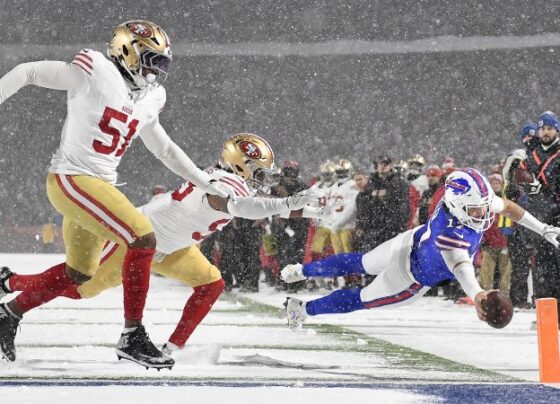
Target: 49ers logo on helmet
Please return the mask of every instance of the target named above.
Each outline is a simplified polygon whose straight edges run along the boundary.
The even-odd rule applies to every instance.
[[[259,148],[253,143],[249,141],[242,141],[239,146],[241,150],[244,154],[250,158],[257,159],[261,157],[261,152]]]
[[[139,22],[132,22],[127,24],[128,29],[134,34],[145,38],[152,36],[152,31],[151,27],[143,23]]]

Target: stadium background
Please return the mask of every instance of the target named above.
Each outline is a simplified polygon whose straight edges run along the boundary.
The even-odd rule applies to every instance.
[[[399,159],[421,152],[429,162],[440,163],[445,156],[453,156],[461,165],[473,165],[485,169],[507,153],[517,142],[516,131],[523,122],[559,105],[558,72],[560,37],[557,33],[560,4],[543,1],[473,1],[420,1],[412,3],[402,0],[328,2],[324,1],[281,1],[264,0],[183,2],[179,1],[68,1],[2,2],[0,70],[3,74],[20,62],[49,58],[69,61],[83,45],[103,51],[114,26],[125,19],[148,18],[162,25],[170,35],[175,62],[166,86],[169,101],[160,119],[174,140],[201,166],[215,162],[224,138],[241,130],[258,133],[270,140],[280,163],[289,157],[301,161],[303,178],[311,177],[326,158],[347,157],[367,171],[376,155],[388,153]],[[58,144],[66,109],[65,93],[28,86],[2,105],[0,114],[2,145],[0,160],[0,251],[29,251],[32,229],[55,216],[47,199],[44,184],[49,161]],[[120,182],[128,183],[122,189],[137,205],[146,202],[152,185],[176,186],[181,180],[152,157],[138,141],[130,148],[120,167]],[[469,47],[469,40],[474,38],[484,45]]]

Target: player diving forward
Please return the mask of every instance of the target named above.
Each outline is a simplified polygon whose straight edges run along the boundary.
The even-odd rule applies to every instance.
[[[219,164],[208,171],[213,178],[231,189],[238,197],[235,203],[226,198],[208,194],[202,189],[189,182],[177,190],[169,193],[139,208],[152,224],[156,235],[158,252],[151,270],[164,276],[182,281],[195,289],[184,307],[182,316],[175,330],[162,350],[167,353],[183,348],[188,338],[209,311],[225,286],[220,273],[202,254],[196,244],[211,233],[219,230],[231,221],[234,216],[252,219],[259,219],[278,214],[284,214],[292,217],[305,217],[326,219],[333,213],[331,208],[313,208],[306,205],[318,198],[318,191],[307,191],[285,198],[267,198],[251,196],[272,170],[274,161],[273,151],[265,140],[254,134],[238,134],[225,141]],[[119,285],[121,281],[120,273],[126,251],[124,246],[112,242],[105,246],[100,266],[93,278],[80,286],[72,285],[61,295],[76,299],[93,297],[105,289]],[[22,291],[20,295],[32,295],[40,282],[41,275],[17,275],[4,268],[0,272],[0,299],[5,292]],[[10,357],[14,352],[15,326],[0,322],[0,328],[10,327],[9,332],[0,332],[0,347],[5,356]],[[56,271],[55,266],[44,273]]]
[[[142,324],[143,311],[149,285],[150,267],[155,250],[156,242],[152,225],[115,186],[118,166],[123,155],[133,140],[139,135],[147,148],[171,170],[210,194],[235,197],[229,188],[198,168],[169,137],[159,122],[158,116],[166,101],[166,91],[160,83],[167,75],[172,60],[168,35],[157,25],[147,21],[132,21],[116,26],[107,52],[108,58],[99,52],[85,49],[79,52],[70,63],[58,61],[42,61],[20,64],[0,79],[0,104],[23,87],[30,84],[48,88],[67,91],[67,116],[63,127],[60,146],[52,158],[46,185],[48,197],[54,208],[64,216],[62,229],[67,263],[43,275],[41,286],[31,297],[19,296],[13,304],[0,310],[0,321],[11,330],[16,326],[22,313],[56,297],[69,287],[83,283],[92,277],[97,270],[104,243],[109,240],[120,245],[124,254],[122,277],[124,289],[124,329],[117,348],[118,354],[148,367],[168,367],[173,365],[173,359],[161,353],[151,342]],[[10,361],[15,360],[15,353],[4,347],[3,354]],[[0,331],[1,338],[9,338],[4,325]]]
[[[371,284],[363,288],[340,290],[318,299],[305,303],[298,299],[288,298],[286,305],[289,327],[296,327],[303,323],[307,316],[329,313],[343,313],[389,305],[410,303],[422,296],[433,286],[444,280],[457,279],[466,293],[474,300],[478,317],[485,321],[487,314],[482,305],[489,292],[482,290],[476,279],[472,259],[479,245],[484,232],[490,227],[495,213],[499,213],[542,236],[557,248],[560,229],[543,223],[516,204],[495,195],[487,179],[474,169],[466,168],[454,172],[446,179],[444,198],[426,224],[403,233],[383,243],[368,253],[340,254],[315,263],[287,265],[280,274],[286,282],[293,282],[316,276],[330,277],[351,274],[368,274],[377,276]]]

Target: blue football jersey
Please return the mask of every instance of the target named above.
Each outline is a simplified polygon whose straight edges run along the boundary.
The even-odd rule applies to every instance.
[[[426,224],[415,232],[413,246],[411,254],[411,272],[419,283],[426,286],[433,286],[444,280],[455,280],[454,276],[446,264],[441,253],[442,250],[461,249],[467,250],[471,260],[480,244],[483,235],[483,231],[478,231],[463,225],[449,212],[441,201],[438,206]]]

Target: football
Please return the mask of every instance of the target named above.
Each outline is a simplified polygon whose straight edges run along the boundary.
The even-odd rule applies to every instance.
[[[532,174],[524,168],[518,167],[513,170],[511,178],[512,182],[516,185],[520,185],[533,182],[534,178]]]
[[[511,300],[500,292],[498,291],[492,291],[487,295],[486,299],[482,301],[482,307],[487,313],[486,322],[491,326],[495,328],[504,328],[509,324],[513,316],[513,306]]]

